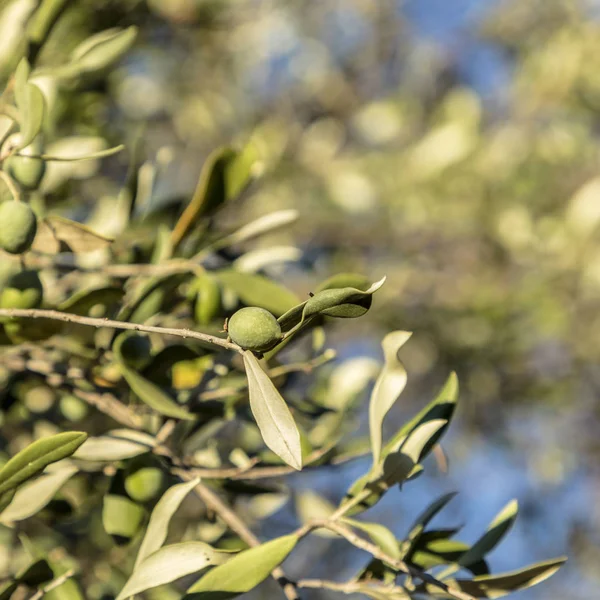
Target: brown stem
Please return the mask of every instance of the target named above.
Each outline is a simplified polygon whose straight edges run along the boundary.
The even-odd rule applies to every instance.
[[[38,309],[23,309],[12,308],[8,309],[0,309],[0,317],[20,318],[43,318],[100,328],[110,328],[160,334],[195,339],[233,351],[242,353],[242,349],[237,345],[226,340],[212,335],[187,329],[159,327],[112,320],[105,318],[95,318],[82,316],[54,310]]]
[[[45,586],[32,595],[28,600],[39,600],[47,593],[57,588],[63,584],[68,580],[73,577],[75,573],[75,569],[70,569],[63,574],[57,577]]]

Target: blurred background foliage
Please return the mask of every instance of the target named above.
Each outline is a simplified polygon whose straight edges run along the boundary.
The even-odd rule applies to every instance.
[[[468,488],[456,520],[474,515],[474,530],[514,495],[524,504],[523,523],[495,556],[499,567],[514,568],[521,559],[565,553],[574,558],[561,574],[521,598],[588,598],[596,586],[600,525],[598,472],[600,291],[600,187],[598,137],[600,121],[600,4],[594,0],[80,0],[69,3],[38,58],[38,66],[63,63],[76,45],[96,31],[135,24],[141,29],[134,48],[106,81],[91,78],[73,89],[53,89],[51,78],[35,80],[49,97],[56,137],[85,136],[88,151],[126,141],[128,152],[100,162],[49,165],[38,201],[75,219],[84,215],[96,230],[109,235],[119,228],[119,205],[131,160],[139,166],[136,210],[143,214],[160,206],[162,215],[178,214],[193,190],[202,162],[217,145],[251,140],[262,162],[262,179],[245,201],[218,217],[231,228],[276,209],[296,208],[302,217],[295,226],[226,252],[281,247],[281,260],[265,268],[303,297],[317,282],[338,271],[363,271],[373,281],[385,274],[388,278],[372,312],[349,328],[333,329],[341,360],[378,356],[382,334],[400,328],[416,332],[402,354],[410,384],[388,425],[391,431],[455,368],[461,382],[462,412],[445,448],[453,465],[449,476],[434,476],[415,483],[418,493],[401,506],[382,503],[379,514],[397,531],[431,489]],[[0,30],[0,73],[10,74],[24,36],[14,22],[26,23],[36,0],[5,0]],[[334,483],[329,475],[315,476],[309,484],[334,497],[356,473],[350,465]]]

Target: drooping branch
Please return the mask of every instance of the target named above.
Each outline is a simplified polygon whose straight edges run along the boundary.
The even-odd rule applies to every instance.
[[[187,329],[150,326],[133,323],[112,320],[105,318],[92,318],[54,310],[38,309],[23,309],[11,308],[9,309],[0,309],[0,317],[43,319],[55,320],[99,328],[108,328],[160,334],[193,339],[221,347],[225,349],[241,353],[242,349],[237,345],[222,338],[208,334]]]

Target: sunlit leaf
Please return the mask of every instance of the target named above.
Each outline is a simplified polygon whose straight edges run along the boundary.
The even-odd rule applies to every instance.
[[[343,522],[358,530],[366,532],[374,543],[389,556],[395,559],[400,559],[400,554],[399,545],[394,534],[386,527],[380,524],[360,521],[348,518],[342,518]]]
[[[42,127],[44,117],[45,103],[44,96],[38,86],[31,82],[27,82],[16,96],[17,107],[19,112],[20,134],[18,149],[23,148],[29,145],[39,133]]]
[[[71,56],[71,63],[75,68],[77,73],[87,73],[103,69],[118,60],[130,49],[134,42],[137,35],[137,28],[132,26],[124,30],[114,29],[106,30],[92,36],[80,44],[73,52]]]
[[[407,374],[405,368],[398,358],[398,353],[402,347],[408,340],[412,334],[404,331],[396,331],[386,335],[382,342],[385,364],[377,380],[370,399],[369,412],[370,438],[374,465],[378,464],[381,456],[382,436],[382,424],[385,416],[404,389],[407,381]]]
[[[76,467],[69,466],[52,472],[43,474],[35,480],[27,482],[18,488],[12,501],[0,514],[0,521],[5,524],[8,524],[26,519],[34,515],[46,506],[68,479],[72,477],[77,471]]]
[[[251,352],[245,351],[243,356],[248,382],[250,405],[252,412],[266,445],[285,462],[299,471],[302,467],[302,455],[299,430],[287,405],[268,376],[262,369],[258,361]]]
[[[314,520],[327,520],[335,511],[335,506],[313,490],[307,489],[299,491],[296,497],[295,502],[297,515],[301,523],[304,524]],[[337,538],[337,534],[325,528],[319,528],[314,531],[315,535],[326,538]]]
[[[93,437],[89,437],[79,449],[73,454],[73,458],[81,460],[94,461],[113,461],[131,458],[151,451],[156,444],[155,438],[147,434],[133,430],[120,429],[108,432],[101,436]]]
[[[87,433],[74,431],[72,432],[64,432],[37,440],[9,460],[0,470],[0,495],[16,487],[40,472],[48,465],[68,457],[73,454],[76,450],[87,439]]]
[[[199,477],[190,481],[172,486],[166,491],[157,503],[152,512],[150,518],[144,537],[138,552],[135,563],[135,569],[139,565],[148,557],[157,551],[163,544],[166,538],[170,521],[184,499],[193,488],[200,482]]]
[[[298,538],[294,535],[288,535],[270,541],[240,553],[223,564],[211,570],[187,590],[185,600],[225,600],[251,590],[267,578],[274,568],[281,564],[296,545]]]
[[[181,577],[195,573],[209,566],[224,563],[231,555],[225,552],[219,552],[204,542],[193,541],[169,545],[162,548],[147,557],[137,565],[133,573],[115,600],[122,600],[151,588],[171,582]]]

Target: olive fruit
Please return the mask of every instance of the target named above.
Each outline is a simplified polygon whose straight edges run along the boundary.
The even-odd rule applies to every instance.
[[[130,367],[137,369],[143,368],[149,362],[151,355],[151,344],[148,337],[137,334],[126,334],[119,335],[115,341],[113,349],[123,362]]]
[[[86,417],[88,413],[88,405],[74,395],[65,395],[60,400],[59,404],[60,410],[63,416],[70,421],[75,422],[79,421]]]
[[[42,283],[37,272],[32,270],[23,270],[9,277],[0,293],[0,308],[15,308],[26,309],[37,308],[42,304],[43,296],[43,288]]]
[[[19,151],[19,154],[14,154],[8,157],[6,161],[6,169],[11,176],[24,188],[28,190],[33,190],[38,188],[46,170],[46,162],[42,159],[26,155],[40,155],[43,151],[43,142],[40,135],[30,145]]]
[[[160,494],[164,481],[164,476],[162,470],[158,467],[143,467],[136,470],[125,477],[124,487],[130,498],[138,502],[145,502],[151,500]]]
[[[34,213],[28,204],[14,200],[0,204],[0,247],[7,252],[13,254],[20,254],[27,251],[31,247],[37,231],[37,221]]]
[[[229,337],[234,342],[244,349],[259,352],[267,351],[277,344],[281,339],[281,328],[275,317],[268,311],[264,309],[256,307],[247,307],[239,310],[230,317],[227,325]]]

